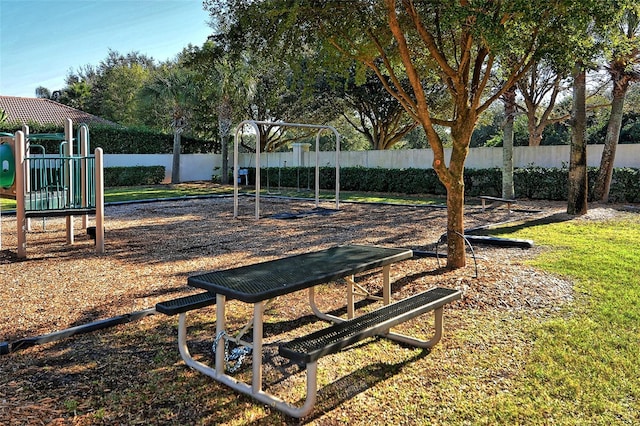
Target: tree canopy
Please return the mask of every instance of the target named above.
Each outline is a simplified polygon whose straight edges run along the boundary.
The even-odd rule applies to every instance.
[[[136,51],[125,55],[111,51],[98,66],[88,65],[69,75],[66,88],[57,93],[41,88],[42,97],[58,93],[60,101],[125,124],[142,123],[162,130],[169,121],[152,108],[171,105],[168,97],[152,106],[146,97],[164,74],[192,75],[190,90],[194,88],[197,95],[180,107],[192,117],[191,130],[219,138],[224,151],[231,125],[245,119],[268,120],[348,123],[367,139],[373,149],[390,149],[402,138],[428,144],[435,154],[432,166],[447,190],[449,213],[447,228],[449,247],[448,266],[461,266],[465,263],[463,239],[464,167],[474,131],[482,115],[493,112],[491,107],[519,82],[522,92],[531,94],[527,107],[533,140],[538,144],[542,127],[551,135],[563,134],[545,98],[555,99],[559,87],[578,60],[584,69],[595,66],[600,45],[605,45],[613,27],[620,23],[615,12],[638,6],[631,0],[552,0],[538,3],[527,0],[353,0],[204,0],[204,5],[211,15],[212,37],[201,47],[188,46],[175,60],[160,64]],[[263,150],[274,149],[297,135],[272,133],[266,128]],[[636,51],[621,38],[615,45],[620,59]],[[513,126],[519,141],[518,131],[524,120],[514,119]],[[637,26],[637,22],[629,19],[622,30]],[[422,137],[416,137],[415,127],[421,129]],[[445,146],[451,148],[451,154],[445,157]],[[544,111],[536,116],[535,108]]]
[[[361,71],[357,75],[366,76],[364,69],[368,69],[376,75],[383,86],[402,106],[408,115],[421,126],[434,153],[433,167],[447,190],[448,220],[448,266],[457,267],[465,265],[463,236],[464,166],[473,130],[480,115],[485,111],[524,75],[540,55],[561,43],[560,34],[571,28],[577,28],[576,22],[587,17],[588,13],[572,1],[535,2],[527,1],[414,1],[410,0],[312,1],[275,0],[255,1],[209,0],[205,2],[215,19],[224,23],[227,37],[242,43],[253,42],[258,46],[267,46],[291,53],[312,46],[333,46],[337,64],[344,64],[346,60],[355,61]],[[437,125],[448,127],[452,142],[451,158],[445,158],[444,144],[436,129]],[[440,87],[447,96],[446,109],[434,104],[429,94],[434,86]]]

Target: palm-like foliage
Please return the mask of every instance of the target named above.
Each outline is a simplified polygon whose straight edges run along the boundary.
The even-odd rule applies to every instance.
[[[610,36],[610,60],[606,67],[610,75],[613,85],[611,110],[600,167],[594,186],[594,199],[602,201],[607,201],[612,178],[615,153],[622,125],[624,105],[625,98],[631,83],[640,81],[640,6],[635,1],[629,3],[622,12],[620,21]]]
[[[167,130],[171,129],[174,134],[173,165],[171,183],[180,182],[179,159],[181,148],[181,134],[189,127],[191,112],[196,101],[197,88],[194,77],[191,72],[181,68],[167,68],[161,72],[157,73],[151,81],[141,90],[140,95],[149,109],[149,111],[157,117],[162,117]]]

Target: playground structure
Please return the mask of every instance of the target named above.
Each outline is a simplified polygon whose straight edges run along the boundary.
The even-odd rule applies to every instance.
[[[315,157],[315,207],[319,207],[320,178],[319,159],[320,137],[323,131],[329,131],[333,133],[336,145],[335,156],[336,177],[335,178],[335,208],[339,211],[339,196],[340,184],[339,173],[340,135],[334,127],[326,125],[322,125],[261,121],[247,120],[242,122],[237,126],[234,139],[234,162],[233,171],[234,193],[234,218],[238,218],[238,198],[239,194],[238,190],[239,176],[239,140],[246,126],[251,126],[256,136],[255,163],[255,219],[260,219],[261,175],[261,154],[260,150],[261,142],[260,138],[261,134],[259,126],[267,126],[271,128],[281,127],[317,130],[316,136]]]
[[[93,155],[89,155],[89,131],[87,126],[83,124],[79,126],[77,139],[73,137],[73,125],[71,120],[67,119],[64,124],[65,134],[38,134],[30,135],[28,125],[13,135],[3,134],[0,140],[0,198],[16,199],[17,258],[26,258],[26,233],[31,229],[30,218],[66,217],[66,239],[68,244],[74,244],[74,228],[73,219],[75,215],[82,216],[82,227],[88,229],[88,215],[95,214],[95,237],[97,253],[104,253],[104,190],[103,153],[101,148],[96,148]],[[60,154],[46,154],[44,146],[34,143],[43,140],[60,141]]]

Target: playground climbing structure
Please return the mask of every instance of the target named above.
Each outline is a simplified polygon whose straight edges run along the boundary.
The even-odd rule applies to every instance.
[[[103,153],[101,148],[96,148],[93,155],[89,155],[89,128],[85,125],[79,125],[77,138],[73,138],[73,126],[71,120],[66,119],[64,134],[47,134],[29,135],[28,126],[23,126],[23,130],[17,132],[11,137],[4,135],[0,141],[0,171],[0,197],[16,199],[17,249],[17,258],[26,258],[26,240],[27,232],[30,228],[30,219],[37,217],[66,217],[66,238],[68,244],[74,244],[74,216],[82,216],[82,226],[86,229],[88,225],[88,215],[95,215],[95,226],[96,252],[104,253],[104,192]],[[51,140],[60,141],[60,149],[58,154],[47,154],[44,147],[36,143],[43,140]]]

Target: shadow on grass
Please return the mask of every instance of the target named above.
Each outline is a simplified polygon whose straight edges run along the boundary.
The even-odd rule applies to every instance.
[[[150,333],[148,329],[126,329],[82,336],[63,342],[58,342],[35,352],[7,358],[5,366],[20,373],[0,376],[0,385],[16,396],[14,404],[37,406],[43,401],[53,407],[50,412],[42,412],[42,424],[52,424],[66,418],[75,424],[76,417],[90,424],[194,424],[196,419],[206,416],[214,416],[221,422],[229,421],[242,409],[242,405],[229,409],[230,404],[237,404],[238,395],[204,375],[194,374],[183,365],[172,366],[180,361],[173,334],[173,325],[160,324]],[[65,412],[64,408],[73,401],[82,402],[76,411]],[[0,423],[4,424],[3,414],[0,409]],[[21,404],[17,402],[22,398],[28,398]]]
[[[488,226],[488,227],[473,229],[471,233],[475,235],[497,235],[510,234],[524,229],[569,221],[576,217],[563,213],[557,213],[552,215],[528,221],[521,221],[509,224],[501,225],[502,224]]]
[[[323,415],[334,410],[344,403],[374,386],[402,372],[404,367],[423,358],[429,354],[430,350],[422,350],[415,355],[398,363],[391,364],[378,362],[363,367],[337,380],[318,390],[316,404],[311,414],[307,417],[300,419],[285,416],[274,410],[271,414],[252,423],[250,425],[277,424],[283,416],[287,425],[298,425],[307,424],[319,419]],[[300,399],[293,404],[299,407],[304,403],[304,399]],[[350,347],[349,349],[369,344],[371,342],[363,342],[355,346]],[[319,368],[327,368],[326,361],[324,367],[319,360]]]
[[[431,352],[428,348],[418,351],[410,357],[396,363],[375,362],[360,368],[319,389],[317,393],[317,399],[312,412],[309,416],[299,419],[287,416],[274,409],[265,416],[249,424],[256,425],[285,424],[290,425],[307,424],[317,420],[325,414],[334,410],[347,401],[375,386],[402,372],[405,367],[427,356]],[[278,355],[278,342],[263,345],[263,387],[268,388],[280,385],[292,376],[300,374],[306,374],[304,363],[294,362]],[[211,351],[211,340],[203,336],[189,341],[190,351],[202,361],[213,366],[214,356]],[[345,359],[352,357],[349,353],[379,341],[382,337],[374,337],[349,346],[340,352]],[[236,374],[251,374],[252,365],[251,358],[247,357],[243,362]],[[241,394],[229,389],[228,393],[239,397],[243,404],[262,404],[245,395]],[[285,398],[286,402],[298,407],[303,405],[305,395],[299,394],[297,400]],[[312,315],[294,322],[297,324],[286,323],[289,327],[294,328],[304,321],[318,321],[316,317]],[[317,362],[319,370],[332,368],[328,361],[322,359]],[[400,347],[411,347],[397,342],[391,342]],[[265,334],[268,325],[272,332],[273,323],[265,324]],[[284,328],[285,321],[278,326]],[[233,413],[228,416],[234,418]],[[228,349],[233,349],[231,344]]]

